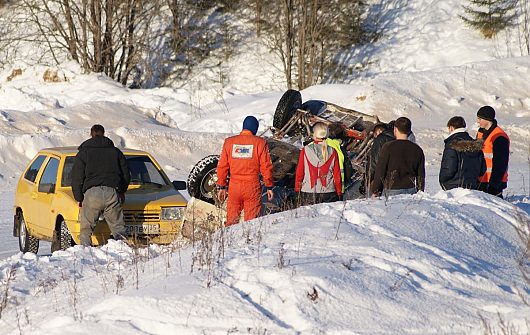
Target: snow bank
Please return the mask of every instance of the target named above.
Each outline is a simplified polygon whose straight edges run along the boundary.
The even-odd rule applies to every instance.
[[[517,293],[530,294],[529,284],[524,282],[516,264],[524,246],[516,230],[527,231],[529,216],[507,202],[479,192],[458,189],[433,195],[423,194],[386,199],[353,201],[305,207],[259,219],[234,227],[214,236],[208,245],[197,243],[181,249],[156,246],[135,251],[119,242],[96,248],[75,247],[49,256],[15,255],[0,263],[1,280],[4,286],[10,269],[14,269],[14,278],[9,284],[9,305],[2,313],[5,334],[31,333],[36,334],[63,334],[66,327],[74,334],[172,334],[183,332],[191,334],[262,333],[286,334],[304,333],[455,333],[478,334],[483,332],[479,316],[497,323],[497,312],[505,320],[520,328],[530,312]]]

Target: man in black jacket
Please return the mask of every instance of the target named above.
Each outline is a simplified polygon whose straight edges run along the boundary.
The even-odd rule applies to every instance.
[[[470,189],[479,189],[479,179],[486,171],[486,164],[482,150],[482,142],[473,140],[471,136],[467,133],[465,120],[460,116],[454,116],[447,123],[449,135],[445,140],[445,146],[442,157],[441,168],[439,174],[439,181],[441,186],[444,190],[448,190],[459,187]]]
[[[82,143],[76,156],[72,172],[72,191],[81,208],[80,213],[80,244],[86,246],[91,246],[91,236],[101,212],[104,216],[114,239],[119,240],[124,239],[126,234],[122,206],[124,196],[130,181],[130,175],[125,157],[121,151],[113,145],[113,141],[104,136],[104,128],[100,125],[94,125],[91,129],[91,138]]]
[[[379,123],[375,125],[373,130],[374,138],[370,151],[367,158],[366,171],[365,177],[367,185],[369,186],[373,180],[378,159],[380,150],[384,144],[395,139],[393,132],[394,126],[393,128],[394,122],[391,124]]]
[[[411,132],[411,120],[405,117],[400,117],[395,121],[394,128],[394,135],[396,140],[385,143],[381,149],[375,170],[374,179],[371,184],[370,194],[373,196],[379,196],[383,190],[386,197],[401,194],[413,194],[420,190],[424,192],[425,182],[425,157],[423,151],[419,146],[408,139],[408,136]]]

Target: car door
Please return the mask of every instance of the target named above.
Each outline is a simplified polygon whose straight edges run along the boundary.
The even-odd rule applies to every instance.
[[[17,188],[16,201],[17,205],[23,209],[23,214],[27,225],[33,230],[33,224],[38,218],[38,213],[33,205],[36,194],[36,185],[37,179],[42,173],[44,164],[47,159],[47,154],[39,154],[32,162],[25,172],[23,177],[19,183]]]
[[[55,156],[50,156],[45,164],[44,169],[35,187],[33,201],[35,209],[38,214],[38,219],[35,223],[37,229],[38,229],[37,233],[51,238],[55,225],[56,212],[52,205],[57,185],[58,168],[59,166],[60,158]]]

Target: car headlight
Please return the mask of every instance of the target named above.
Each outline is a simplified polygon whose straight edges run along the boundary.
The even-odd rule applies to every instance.
[[[182,220],[184,213],[185,207],[164,207],[166,208],[162,208],[160,218],[162,220],[172,221],[177,220]]]

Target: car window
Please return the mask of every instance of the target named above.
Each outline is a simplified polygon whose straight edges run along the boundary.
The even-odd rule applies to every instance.
[[[48,192],[46,193],[52,192],[55,188],[57,178],[57,174],[59,163],[58,159],[52,157],[48,162],[40,180],[38,190],[40,192]]]
[[[36,177],[46,157],[45,155],[39,155],[34,161],[26,172],[24,176],[25,179],[31,182],[35,182]]]
[[[127,163],[130,171],[131,180],[131,184],[152,184],[167,185],[167,183],[160,172],[148,156],[126,156]]]
[[[74,164],[75,158],[75,156],[67,156],[65,160],[65,161],[61,178],[61,187],[70,187],[72,182],[72,169]]]

